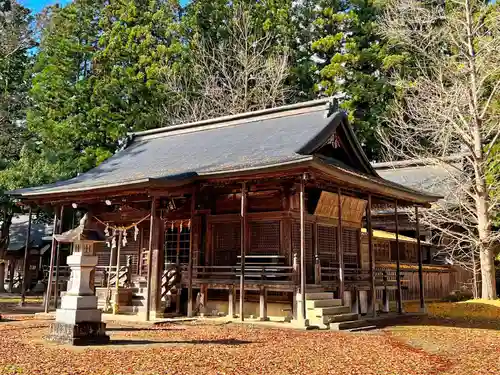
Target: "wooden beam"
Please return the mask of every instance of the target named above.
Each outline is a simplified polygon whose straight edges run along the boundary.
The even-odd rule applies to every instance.
[[[300,284],[301,304],[300,308],[302,322],[305,326],[306,322],[307,313],[306,306],[306,264],[305,233],[305,212],[306,208],[305,203],[305,187],[306,177],[305,173],[301,176],[300,187],[300,248],[301,252],[300,257]]]
[[[370,266],[371,302],[371,312],[373,317],[376,317],[376,300],[375,277],[375,257],[373,243],[373,239],[372,220],[371,216],[372,204],[372,198],[370,193],[368,196],[368,203],[366,209],[367,226],[368,238],[369,258]]]
[[[400,260],[399,233],[399,229],[398,206],[398,200],[395,200],[394,206],[395,208],[395,236],[397,252],[396,270],[397,286],[397,301],[398,313],[402,315],[403,309],[402,293],[401,282],[401,270],[400,268],[401,264]]]
[[[156,213],[156,199],[154,196],[151,201],[150,227],[149,230],[149,239],[147,261],[147,281],[146,304],[146,320],[150,320],[151,303],[151,299],[152,271],[152,257],[154,229],[155,222],[154,221]]]
[[[342,192],[339,187],[337,191],[338,203],[338,214],[337,237],[337,249],[339,265],[339,298],[343,301],[343,297],[345,288],[344,279],[344,268],[343,245],[343,241],[342,237],[343,233],[342,220]]]
[[[418,206],[415,206],[416,227],[416,231],[418,259],[418,267],[419,285],[419,289],[420,307],[421,311],[425,311],[424,283],[423,276],[423,268],[422,261],[423,261],[421,241],[420,237],[419,216]]]
[[[24,306],[27,286],[27,277],[29,270],[28,264],[29,252],[29,247],[31,234],[32,214],[32,207],[30,204],[29,209],[29,216],[28,225],[26,233],[25,248],[23,268],[23,277],[22,284],[21,297],[20,306]]]
[[[188,295],[187,316],[192,318],[193,314],[193,297],[192,293],[193,289],[193,284],[192,280],[193,272],[193,250],[194,248],[193,243],[194,239],[193,226],[195,218],[196,212],[196,191],[197,191],[196,187],[193,187],[191,201],[190,236],[188,266]]]
[[[246,253],[247,241],[246,237],[248,224],[247,219],[247,190],[246,183],[244,182],[241,189],[241,232],[240,236],[241,242],[240,248],[241,255],[240,266],[241,264],[240,289],[240,320],[244,322],[244,310],[245,288],[245,257]]]

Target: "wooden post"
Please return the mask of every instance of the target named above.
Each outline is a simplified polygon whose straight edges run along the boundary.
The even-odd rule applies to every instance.
[[[422,261],[423,261],[421,242],[420,238],[419,215],[418,206],[415,206],[416,226],[416,231],[418,259],[418,266],[419,286],[420,308],[423,313],[426,309],[425,304],[424,292],[423,269]]]
[[[45,313],[49,312],[52,290],[53,276],[55,259],[56,251],[56,245],[57,247],[55,236],[57,234],[58,222],[57,208],[54,213],[53,233],[51,249],[50,264],[49,268],[48,283],[47,287],[45,304],[44,309]]]
[[[307,314],[306,305],[306,278],[305,239],[305,186],[306,176],[304,173],[301,177],[300,186],[300,248],[301,252],[300,257],[300,286],[301,304],[300,309],[302,323],[305,325],[307,324],[306,319],[307,319],[306,312]]]
[[[20,306],[24,306],[27,286],[27,277],[29,270],[28,264],[29,252],[29,248],[31,232],[32,216],[32,208],[30,204],[29,211],[29,217],[25,243],[25,250],[23,268],[23,276],[21,292],[21,297]]]
[[[9,279],[8,289],[9,293],[12,293],[13,291],[14,280],[14,276],[16,264],[16,260],[15,258],[11,258],[9,261],[7,270]]]
[[[344,265],[343,248],[342,233],[343,235],[342,220],[342,203],[341,190],[339,187],[337,192],[338,196],[338,214],[337,237],[337,247],[339,266],[339,297],[343,302],[344,296],[345,287],[344,278]]]
[[[368,202],[366,210],[367,225],[368,239],[369,257],[370,267],[370,274],[371,296],[371,312],[373,317],[376,317],[376,296],[375,273],[375,257],[373,243],[373,235],[371,214],[372,208],[372,198],[370,193],[368,196]]]
[[[245,259],[247,242],[246,238],[247,228],[247,190],[245,181],[242,185],[241,196],[241,246],[240,253],[241,251],[240,269],[240,305],[240,320],[244,322],[244,307],[245,289],[244,291],[245,283]]]
[[[263,286],[261,286],[260,291],[260,298],[259,303],[260,301],[260,313],[259,320],[261,321],[265,321],[269,320],[268,316],[267,315],[267,289]]]
[[[149,239],[147,259],[147,278],[146,307],[146,320],[148,321],[150,320],[151,302],[152,266],[152,250],[153,240],[154,224],[154,219],[156,211],[156,198],[153,196],[151,204],[150,222],[149,235]]]
[[[60,244],[58,241],[57,245],[56,252],[55,277],[54,296],[54,305],[57,310],[59,291],[59,278],[60,256]],[[58,233],[62,233],[63,221],[64,206],[61,206],[60,215],[60,220],[58,228]]]
[[[118,235],[117,254],[116,264],[115,289],[115,293],[113,307],[113,315],[117,315],[119,308],[119,283],[120,261],[120,252],[122,243],[123,233],[123,232],[124,231],[120,230]]]
[[[316,254],[315,259],[315,284],[317,285],[321,285],[321,262],[319,257],[320,256]]]
[[[235,293],[235,289],[234,285],[231,285],[229,288],[228,303],[228,316],[232,318],[234,318],[235,314],[235,297],[236,297]]]
[[[188,297],[187,314],[188,318],[193,316],[193,301],[192,288],[193,266],[193,251],[194,247],[193,242],[194,241],[193,224],[195,219],[196,201],[196,187],[193,187],[191,202],[190,232],[189,256],[188,261]]]
[[[396,270],[397,286],[397,301],[398,313],[402,315],[403,309],[402,293],[401,284],[400,260],[399,232],[399,228],[398,208],[398,202],[399,201],[395,200],[395,233],[397,253],[397,266]]]

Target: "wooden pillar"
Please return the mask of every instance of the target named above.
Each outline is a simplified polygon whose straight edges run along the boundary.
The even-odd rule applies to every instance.
[[[21,292],[21,297],[20,306],[24,306],[27,286],[27,281],[29,269],[28,265],[29,253],[29,247],[31,236],[32,213],[32,208],[30,205],[29,210],[29,217],[25,243],[24,263],[23,264],[23,276]]]
[[[397,253],[396,275],[397,281],[397,303],[398,313],[402,315],[403,309],[402,293],[401,284],[400,260],[399,226],[398,209],[398,202],[399,201],[395,200],[395,234]]]
[[[306,270],[305,237],[305,209],[306,211],[305,202],[305,188],[306,176],[304,173],[301,177],[300,186],[300,252],[300,293],[301,299],[300,312],[302,323],[306,325],[307,314],[306,305]]]
[[[342,224],[342,203],[341,190],[339,187],[337,192],[338,198],[338,214],[337,237],[337,249],[339,265],[339,297],[343,302],[344,296],[345,287],[344,278],[344,265],[343,248],[342,231],[343,233]]]
[[[193,232],[194,225],[196,205],[196,187],[193,187],[192,198],[191,196],[190,230],[190,242],[189,247],[188,270],[188,295],[187,314],[188,318],[193,316],[193,297],[192,293],[193,263],[194,236],[194,230]]]
[[[228,316],[232,318],[236,317],[235,316],[235,311],[236,293],[234,285],[231,285],[229,288],[228,303]]]
[[[421,243],[420,234],[419,219],[419,215],[418,206],[415,206],[416,228],[417,247],[418,265],[419,287],[420,309],[423,313],[426,309],[425,302],[424,291],[423,270],[423,266],[422,264],[423,260]]]
[[[119,290],[120,262],[120,255],[122,243],[123,236],[123,232],[124,231],[120,230],[118,235],[117,252],[116,266],[115,281],[115,294],[113,304],[113,315],[116,315],[119,311]]]
[[[155,229],[156,200],[157,198],[153,197],[151,203],[150,221],[149,236],[148,252],[147,257],[147,279],[146,304],[146,320],[149,321],[151,316],[150,317],[151,307],[151,296],[152,274],[152,257],[153,241]]]
[[[269,319],[267,315],[267,289],[263,286],[261,286],[260,291],[260,301],[259,299],[260,305],[260,309],[259,320],[261,321],[265,321],[269,320]]]
[[[245,289],[244,291],[245,283],[245,259],[247,243],[247,225],[248,227],[247,218],[247,190],[246,183],[243,183],[241,193],[241,239],[240,252],[241,250],[240,263],[241,267],[240,274],[241,274],[240,279],[240,320],[244,322],[244,309]]]
[[[58,223],[58,218],[57,209],[55,209],[54,215],[53,232],[50,261],[48,280],[44,310],[46,314],[49,312],[52,289],[53,277],[54,267],[56,252],[56,247],[57,245],[55,237],[57,233]]]
[[[54,295],[54,305],[57,310],[59,291],[59,278],[60,256],[60,244],[58,241],[56,249],[55,274],[55,278]],[[60,215],[60,219],[58,229],[58,233],[62,233],[63,222],[64,206],[61,206]]]
[[[8,289],[9,293],[13,293],[14,276],[16,264],[16,259],[14,258],[10,258],[9,261],[7,270],[9,279]]]
[[[373,243],[373,235],[371,214],[372,208],[372,197],[370,193],[368,196],[368,202],[366,210],[367,227],[368,237],[369,260],[370,264],[370,277],[371,299],[371,313],[373,317],[376,317],[376,296],[375,273],[375,257]]]

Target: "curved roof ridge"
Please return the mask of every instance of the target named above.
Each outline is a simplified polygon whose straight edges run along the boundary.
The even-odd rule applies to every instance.
[[[131,137],[142,137],[164,133],[170,133],[175,131],[182,130],[205,127],[205,126],[229,123],[236,120],[244,120],[257,121],[263,116],[282,113],[282,116],[286,116],[293,115],[292,110],[306,109],[319,110],[321,106],[331,102],[331,98],[322,98],[314,100],[260,110],[231,115],[223,116],[194,122],[190,122],[177,125],[173,125],[142,131],[129,133]]]

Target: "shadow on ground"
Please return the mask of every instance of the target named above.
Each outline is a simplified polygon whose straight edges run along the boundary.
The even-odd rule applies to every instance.
[[[165,341],[157,340],[159,341],[144,339],[145,340],[135,339],[130,340],[118,339],[111,339],[108,345],[117,345],[121,346],[134,345],[146,345],[169,344],[192,345],[220,345],[237,346],[255,343],[251,341],[232,339],[210,340],[163,340]]]
[[[186,329],[184,328],[174,328],[160,327],[156,328],[146,327],[110,327],[105,329],[107,330],[105,331],[118,332],[130,332],[151,331],[183,331]]]

